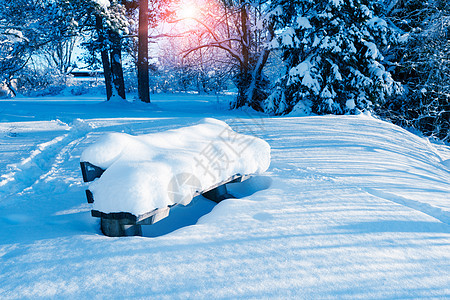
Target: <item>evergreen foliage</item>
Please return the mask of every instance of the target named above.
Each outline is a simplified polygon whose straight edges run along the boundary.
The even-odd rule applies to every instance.
[[[380,108],[377,113],[401,126],[414,128],[429,136],[433,136],[450,143],[450,3],[445,0],[423,1],[412,0],[397,3],[388,13],[390,19],[398,27],[402,34],[401,43],[396,47],[395,58],[398,64],[393,76],[405,86],[405,93],[400,97],[393,99]]]
[[[392,79],[391,75],[386,69],[381,49],[393,42],[394,37],[385,20],[377,16],[376,2],[372,0],[329,0],[321,1],[299,0],[293,1],[279,0],[273,2],[273,9],[277,17],[278,34],[271,47],[282,49],[287,74],[278,81],[278,88],[265,104],[266,111],[270,113],[283,114],[291,111],[322,114],[334,114],[353,113],[359,110],[364,110],[383,104],[389,96],[400,92],[400,85]]]

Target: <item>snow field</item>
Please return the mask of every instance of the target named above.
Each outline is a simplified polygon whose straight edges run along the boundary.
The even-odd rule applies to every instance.
[[[25,112],[31,108],[37,117],[31,122],[25,122],[31,129],[34,122],[44,122],[49,130],[11,136],[1,129],[0,136],[1,166],[18,165],[42,144],[61,136],[67,137],[40,151],[48,163],[42,170],[33,174],[26,169],[16,171],[35,180],[19,184],[15,177],[0,188],[0,298],[11,299],[36,298],[147,298],[166,299],[181,298],[218,299],[251,298],[305,299],[328,298],[350,299],[359,298],[448,298],[450,294],[450,233],[449,222],[450,170],[446,164],[450,151],[449,146],[435,145],[393,125],[365,116],[341,116],[289,118],[262,118],[254,113],[218,111],[216,101],[205,98],[198,101],[172,102],[166,99],[156,99],[150,109],[130,105],[126,110],[118,105],[42,102],[20,103],[0,102],[3,125],[22,127],[23,117],[7,117],[19,108]],[[177,215],[203,208],[204,215],[196,215],[199,220],[162,235],[144,228],[144,237],[110,238],[101,235],[97,219],[91,217],[85,198],[79,163],[82,151],[109,132],[124,132],[135,135],[153,133],[195,124],[207,116],[225,120],[236,132],[257,136],[270,143],[272,160],[268,171],[241,184],[230,184],[229,191],[239,199],[229,199],[209,208],[200,196]],[[69,125],[54,131],[51,124],[57,119]],[[74,125],[75,118],[80,118],[88,127]],[[4,187],[17,192],[4,194]],[[84,127],[76,134],[71,132],[79,127]],[[20,149],[19,141],[25,143]]]

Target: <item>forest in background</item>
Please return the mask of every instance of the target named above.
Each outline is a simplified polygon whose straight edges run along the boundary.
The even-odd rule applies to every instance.
[[[445,0],[294,0],[154,0],[0,0],[0,80],[3,97],[56,94],[69,91],[76,95],[102,90],[108,100],[113,97],[126,98],[127,93],[137,93],[140,101],[150,102],[150,92],[181,92],[216,93],[233,92],[235,96],[231,109],[248,106],[271,115],[350,114],[368,111],[403,127],[415,130],[450,143],[450,4]],[[102,73],[102,80],[78,81],[72,75],[79,69]]]

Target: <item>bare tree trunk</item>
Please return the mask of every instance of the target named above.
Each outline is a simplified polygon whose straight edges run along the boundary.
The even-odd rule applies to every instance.
[[[225,18],[226,30],[227,34],[227,38],[230,39],[231,37],[230,28],[228,12],[230,4],[226,3],[228,2],[224,0],[223,3]],[[231,50],[232,47],[231,40],[229,40],[228,45]]]
[[[102,64],[104,73],[105,83],[106,89],[107,101],[109,101],[112,95],[112,75],[108,52],[104,44],[105,38],[105,34],[101,16],[97,15],[96,18],[96,29],[98,33],[98,41],[100,45],[101,49],[100,48]]]
[[[12,80],[12,76],[6,80],[5,83],[10,92],[14,95],[12,96],[15,97],[17,96],[17,93],[14,87],[13,88]]]
[[[138,46],[138,59],[137,63],[138,81],[138,91],[139,99],[143,102],[150,103],[149,84],[148,52],[148,0],[139,0],[139,23]]]
[[[238,108],[244,106],[246,101],[246,92],[251,80],[251,75],[249,71],[250,62],[249,47],[249,40],[248,15],[246,6],[241,1],[240,16],[241,22],[240,26],[242,36],[241,43],[241,47],[242,59],[243,59],[240,63],[240,69],[237,80],[238,94],[235,108]]]
[[[266,64],[268,59],[271,52],[270,48],[266,48],[260,52],[259,58],[253,70],[252,75],[251,82],[248,88],[247,95],[247,103],[251,105],[254,109],[258,111],[263,110],[260,104],[257,100],[259,99],[254,99],[255,94],[260,86],[260,84],[263,79],[263,69]],[[272,22],[268,27],[268,33],[267,41],[271,41],[275,34],[274,29],[274,25]]]
[[[111,64],[112,77],[114,86],[118,94],[122,99],[126,100],[125,90],[124,77],[122,65],[121,52],[121,40],[120,36],[117,32],[111,31],[110,34],[110,38],[112,45],[112,49],[110,54]]]

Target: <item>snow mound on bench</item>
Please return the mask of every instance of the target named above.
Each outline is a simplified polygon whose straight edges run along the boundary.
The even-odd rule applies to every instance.
[[[195,194],[221,182],[237,174],[247,174],[262,173],[268,169],[270,162],[270,147],[268,143],[256,137],[236,133],[225,122],[209,118],[203,120],[200,124],[159,133],[134,136],[123,133],[109,133],[83,151],[81,161],[90,163],[106,170],[101,177],[92,182],[89,186],[89,190],[93,193],[95,201],[93,209],[106,213],[117,212],[129,212],[137,216],[150,212],[155,209],[177,204],[187,205]]]

